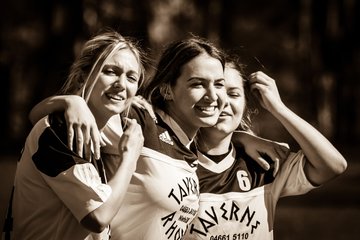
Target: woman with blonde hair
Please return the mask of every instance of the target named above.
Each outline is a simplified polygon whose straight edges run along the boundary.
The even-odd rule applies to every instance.
[[[127,127],[118,142],[118,154],[122,161],[115,170],[111,180],[107,181],[102,160],[93,156],[89,156],[90,162],[84,158],[69,146],[67,131],[69,128],[62,112],[55,112],[39,120],[28,135],[16,172],[12,207],[14,222],[14,239],[109,239],[110,233],[109,225],[119,209],[127,189],[143,144],[142,130],[135,120],[127,119]],[[96,35],[84,44],[81,54],[72,65],[69,76],[61,91],[62,94],[74,95],[85,102],[90,110],[100,132],[111,117],[117,116],[128,109],[131,101],[143,79],[142,53],[133,41],[122,36],[117,32],[108,30]]]

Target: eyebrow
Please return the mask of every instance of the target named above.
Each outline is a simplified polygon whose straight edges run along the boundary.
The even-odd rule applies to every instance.
[[[207,78],[199,77],[192,77],[188,79],[188,81],[195,80],[208,81],[208,79]],[[219,81],[225,81],[225,78],[220,78],[218,79],[213,80],[216,82]]]
[[[243,90],[243,88],[241,87],[231,87],[227,89],[231,90],[238,89],[240,90]]]
[[[105,64],[103,68],[108,67],[113,67],[118,69],[122,69],[123,68],[116,64]],[[131,69],[132,70],[128,70],[127,72],[134,73],[138,75],[140,75],[139,72]]]

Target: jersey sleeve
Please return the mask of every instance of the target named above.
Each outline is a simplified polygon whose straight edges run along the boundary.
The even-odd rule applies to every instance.
[[[133,119],[135,119],[137,122],[141,127],[143,131],[149,123],[154,121],[151,117],[147,110],[139,108],[140,107],[135,106],[131,106],[130,110],[126,113],[129,115],[125,116],[126,117]],[[126,126],[126,123],[123,122],[123,126]]]
[[[41,135],[38,140],[38,148],[32,156],[32,159],[37,169],[48,186],[67,207],[79,221],[85,216],[103,204],[108,198],[112,191],[110,186],[101,182],[100,175],[93,164],[81,158],[68,148],[61,134],[57,134],[62,128],[57,129],[49,126]]]
[[[287,159],[283,164],[280,169],[273,183],[273,192],[278,198],[281,197],[298,195],[302,195],[315,188],[308,180],[304,172],[304,167],[306,158],[301,150],[296,153],[291,153]]]
[[[111,188],[109,185],[101,183],[100,176],[92,163],[85,163],[83,164],[76,164],[61,173],[55,177],[50,177],[44,174],[43,173],[43,178],[59,198],[70,210],[79,222],[88,214],[100,206],[107,200],[111,193]]]

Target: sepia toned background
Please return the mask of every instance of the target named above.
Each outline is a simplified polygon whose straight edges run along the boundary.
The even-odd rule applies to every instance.
[[[192,34],[207,38],[222,48],[237,52],[250,72],[260,70],[275,78],[283,101],[294,111],[322,132],[340,151],[348,161],[348,169],[343,175],[306,195],[281,199],[278,206],[275,225],[275,239],[357,239],[360,235],[360,166],[358,158],[360,151],[360,10],[360,1],[352,0],[261,0],[242,1],[237,0],[65,0],[6,0],[1,2],[0,17],[1,34],[0,39],[1,112],[2,116],[0,147],[0,218],[2,222],[16,162],[31,125],[28,119],[29,110],[42,99],[56,93],[66,78],[69,67],[81,47],[82,43],[103,27],[111,27],[124,35],[137,38],[155,64],[163,47],[171,41],[187,37]],[[296,151],[299,147],[280,124],[265,111],[261,110],[254,120],[254,127],[258,135],[278,141],[287,142]],[[149,77],[154,66],[148,65]]]

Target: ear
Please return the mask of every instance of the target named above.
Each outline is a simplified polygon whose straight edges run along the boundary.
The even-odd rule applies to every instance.
[[[160,90],[160,94],[163,96],[164,100],[168,100],[169,101],[173,99],[172,92],[172,91],[169,85],[167,84],[162,84],[162,86],[158,89]]]

